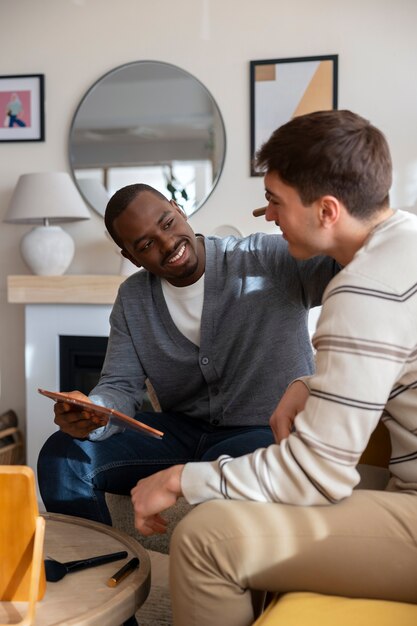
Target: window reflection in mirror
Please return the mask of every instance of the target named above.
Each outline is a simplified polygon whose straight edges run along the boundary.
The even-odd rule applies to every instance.
[[[189,216],[201,207],[214,188],[219,178],[225,158],[225,132],[222,117],[215,101],[203,84],[187,72],[173,65],[152,61],[144,61],[124,65],[106,74],[91,87],[79,104],[71,126],[69,146],[71,166],[76,183],[84,197],[94,209],[103,214],[107,200],[119,187],[138,182],[150,184],[169,198],[175,199]]]

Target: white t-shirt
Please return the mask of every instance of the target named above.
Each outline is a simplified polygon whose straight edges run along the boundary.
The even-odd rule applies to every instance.
[[[196,345],[200,346],[200,335],[201,319],[204,296],[204,273],[199,280],[191,285],[184,287],[176,287],[164,279],[161,280],[162,288],[169,312],[175,324],[182,334]]]

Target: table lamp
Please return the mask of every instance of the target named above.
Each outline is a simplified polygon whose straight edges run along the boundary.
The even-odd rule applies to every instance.
[[[70,235],[57,224],[91,218],[88,210],[68,173],[62,172],[27,173],[21,175],[15,188],[4,222],[19,223],[39,224],[23,237],[21,243],[21,253],[24,260],[34,274],[47,276],[64,274],[73,259],[74,251],[74,243]]]

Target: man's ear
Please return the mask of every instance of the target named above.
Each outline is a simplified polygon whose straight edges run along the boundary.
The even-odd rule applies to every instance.
[[[124,249],[120,249],[122,250],[120,251],[122,256],[127,259],[132,263],[139,268],[140,268],[143,266],[137,262],[137,260]]]
[[[175,200],[171,199],[169,202],[182,216],[185,220],[188,220],[187,214],[185,212],[178,204]]]
[[[319,201],[319,218],[321,225],[325,228],[330,228],[335,225],[338,221],[340,217],[341,211],[341,206],[339,200],[333,196],[327,195],[322,197]]]

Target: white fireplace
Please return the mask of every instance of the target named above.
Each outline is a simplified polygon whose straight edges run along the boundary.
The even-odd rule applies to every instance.
[[[44,442],[57,429],[54,423],[53,402],[38,393],[36,389],[59,390],[59,371],[60,367],[59,354],[59,337],[63,335],[88,336],[109,336],[109,317],[112,306],[98,305],[45,305],[27,305],[25,312],[25,334],[26,412],[27,454],[27,464],[36,471],[36,465],[39,452]]]

